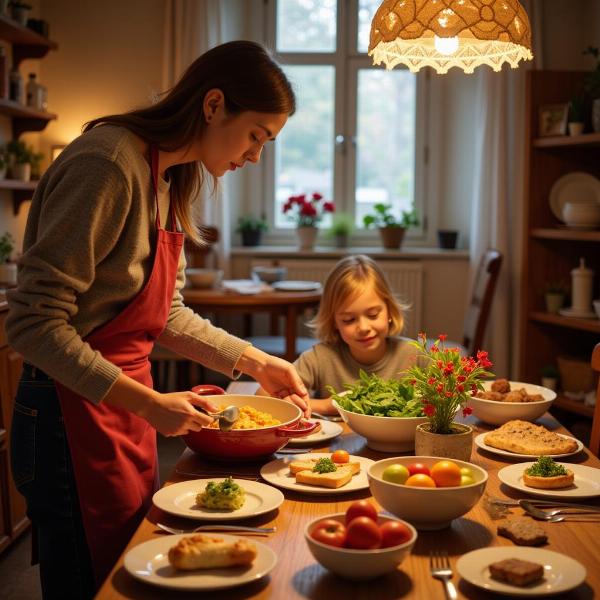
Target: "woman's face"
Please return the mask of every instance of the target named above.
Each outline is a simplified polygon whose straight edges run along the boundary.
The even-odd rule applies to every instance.
[[[288,118],[288,114],[266,113],[246,111],[232,117],[225,112],[223,98],[219,90],[213,90],[206,95],[204,115],[207,122],[205,132],[193,150],[196,159],[201,161],[210,174],[219,178],[229,170],[233,171],[244,166],[246,162],[258,163],[264,144],[273,141],[285,124]],[[211,98],[211,92],[219,92]]]

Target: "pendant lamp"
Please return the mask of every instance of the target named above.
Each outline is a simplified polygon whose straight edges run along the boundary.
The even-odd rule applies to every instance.
[[[446,73],[451,67],[458,67],[466,73],[472,73],[479,65],[486,65],[499,72],[504,62],[508,62],[512,68],[517,68],[519,61],[532,59],[530,22],[526,12],[518,0],[383,0],[372,21],[368,54],[373,57],[374,64],[384,64],[388,70],[399,64],[405,64],[412,73],[426,66],[432,67],[439,74]]]

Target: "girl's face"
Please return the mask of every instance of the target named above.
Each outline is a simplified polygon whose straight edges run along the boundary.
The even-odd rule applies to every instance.
[[[386,304],[375,291],[373,286],[369,285],[366,289],[352,297],[335,312],[334,318],[336,327],[342,339],[349,347],[351,355],[359,362],[365,364],[373,364],[384,356],[387,345],[386,339],[389,331],[389,312]]]
[[[233,171],[244,166],[247,162],[258,163],[264,145],[269,141],[273,141],[287,121],[288,115],[275,113],[263,113],[251,111],[245,111],[237,115],[231,116],[226,113],[222,93],[218,90],[212,90],[206,95],[204,115],[207,122],[206,131],[193,150],[196,159],[200,160],[211,175],[215,177],[221,177],[229,170]]]

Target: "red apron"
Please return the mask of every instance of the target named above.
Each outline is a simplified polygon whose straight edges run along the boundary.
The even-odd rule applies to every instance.
[[[103,403],[95,404],[56,382],[73,464],[84,527],[97,585],[102,584],[151,505],[151,499],[158,486],[156,431],[147,421],[127,411]],[[120,367],[125,375],[151,388],[153,384],[149,356],[155,341],[165,327],[171,305],[184,235],[175,231],[175,218],[171,208],[171,232],[161,228],[157,192],[158,152],[151,147],[152,180],[156,202],[157,245],[151,274],[145,286],[126,308],[112,320],[91,333],[85,340],[106,359]]]

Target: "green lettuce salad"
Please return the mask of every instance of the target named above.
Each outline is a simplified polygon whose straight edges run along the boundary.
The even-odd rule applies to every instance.
[[[368,374],[361,370],[359,376],[359,380],[353,384],[346,384],[346,393],[337,393],[330,385],[327,390],[332,393],[332,398],[345,410],[360,414],[375,416],[400,417],[424,417],[422,401],[416,397],[412,386],[404,385],[398,380],[385,380],[374,374]]]

